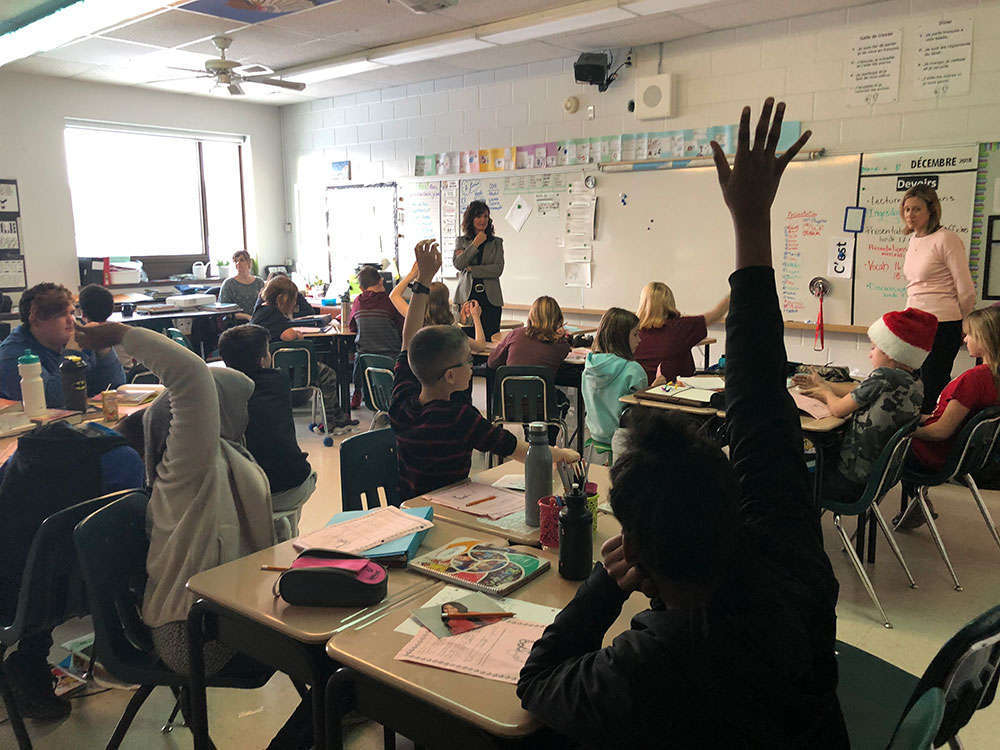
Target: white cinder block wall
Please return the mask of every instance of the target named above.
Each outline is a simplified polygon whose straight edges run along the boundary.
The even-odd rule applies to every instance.
[[[594,135],[682,129],[735,122],[742,104],[758,105],[765,95],[776,95],[788,102],[788,116],[815,132],[810,145],[837,153],[914,148],[1000,140],[1000,0],[891,0],[884,2],[697,36],[662,44],[662,71],[677,74],[676,116],[667,120],[639,121],[625,109],[633,93],[634,76],[656,74],[661,45],[648,45],[635,49],[636,65],[601,95],[595,87],[575,84],[572,71],[574,56],[291,105],[281,108],[288,220],[293,223],[289,251],[305,267],[325,250],[322,203],[326,163],[350,159],[355,182],[378,182],[412,174],[416,154],[534,143]],[[934,100],[915,100],[912,93],[918,24],[958,13],[975,18],[971,93]],[[870,107],[848,107],[844,76],[853,36],[863,30],[902,28],[903,44],[899,101]],[[790,331],[785,337],[790,360],[832,361],[867,371],[868,338],[851,334],[827,334],[825,351],[813,352],[813,332]],[[581,105],[577,114],[566,115],[561,104],[568,95],[578,96]],[[713,358],[723,351],[724,331],[717,329]],[[967,368],[970,360],[960,353],[954,372]],[[586,120],[587,104],[596,105],[596,119]],[[670,281],[666,270],[660,280]]]

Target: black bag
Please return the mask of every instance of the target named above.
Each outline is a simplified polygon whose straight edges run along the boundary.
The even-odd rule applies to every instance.
[[[357,555],[324,549],[306,549],[300,553],[292,567],[283,572],[276,583],[277,594],[291,605],[339,607],[368,606],[380,602],[387,594],[388,572],[380,564]],[[359,570],[336,565],[338,561],[365,565]]]

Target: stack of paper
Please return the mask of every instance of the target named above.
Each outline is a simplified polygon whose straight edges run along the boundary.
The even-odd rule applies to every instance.
[[[432,502],[477,516],[485,516],[494,520],[501,518],[524,508],[524,495],[470,481],[426,495],[426,499]]]
[[[376,509],[366,514],[327,526],[315,532],[298,537],[292,544],[298,550],[314,548],[333,550],[355,554],[432,527],[433,523],[425,519],[409,514],[398,508],[391,506]]]

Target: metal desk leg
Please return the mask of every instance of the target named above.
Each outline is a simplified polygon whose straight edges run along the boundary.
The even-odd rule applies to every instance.
[[[585,415],[585,410],[582,387],[582,382],[577,388],[577,451],[581,457],[584,455],[584,437]]]
[[[190,728],[193,738],[195,750],[210,750],[213,746],[209,737],[208,728],[205,675],[203,650],[206,615],[205,603],[199,599],[192,606],[187,619],[187,626],[190,672]]]
[[[710,366],[710,344],[704,344],[704,369],[708,370]]]

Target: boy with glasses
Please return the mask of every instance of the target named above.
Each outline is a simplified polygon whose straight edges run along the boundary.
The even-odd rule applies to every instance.
[[[434,241],[424,240],[417,244],[415,251],[419,273],[405,320],[402,336],[402,351],[397,360],[389,417],[396,438],[401,498],[405,500],[468,478],[472,449],[524,461],[528,445],[499,425],[491,425],[472,404],[466,391],[471,381],[473,362],[468,338],[459,327],[440,325],[421,328],[427,304],[429,286],[441,264],[440,250]],[[569,449],[551,448],[555,462],[578,460],[578,453]]]

